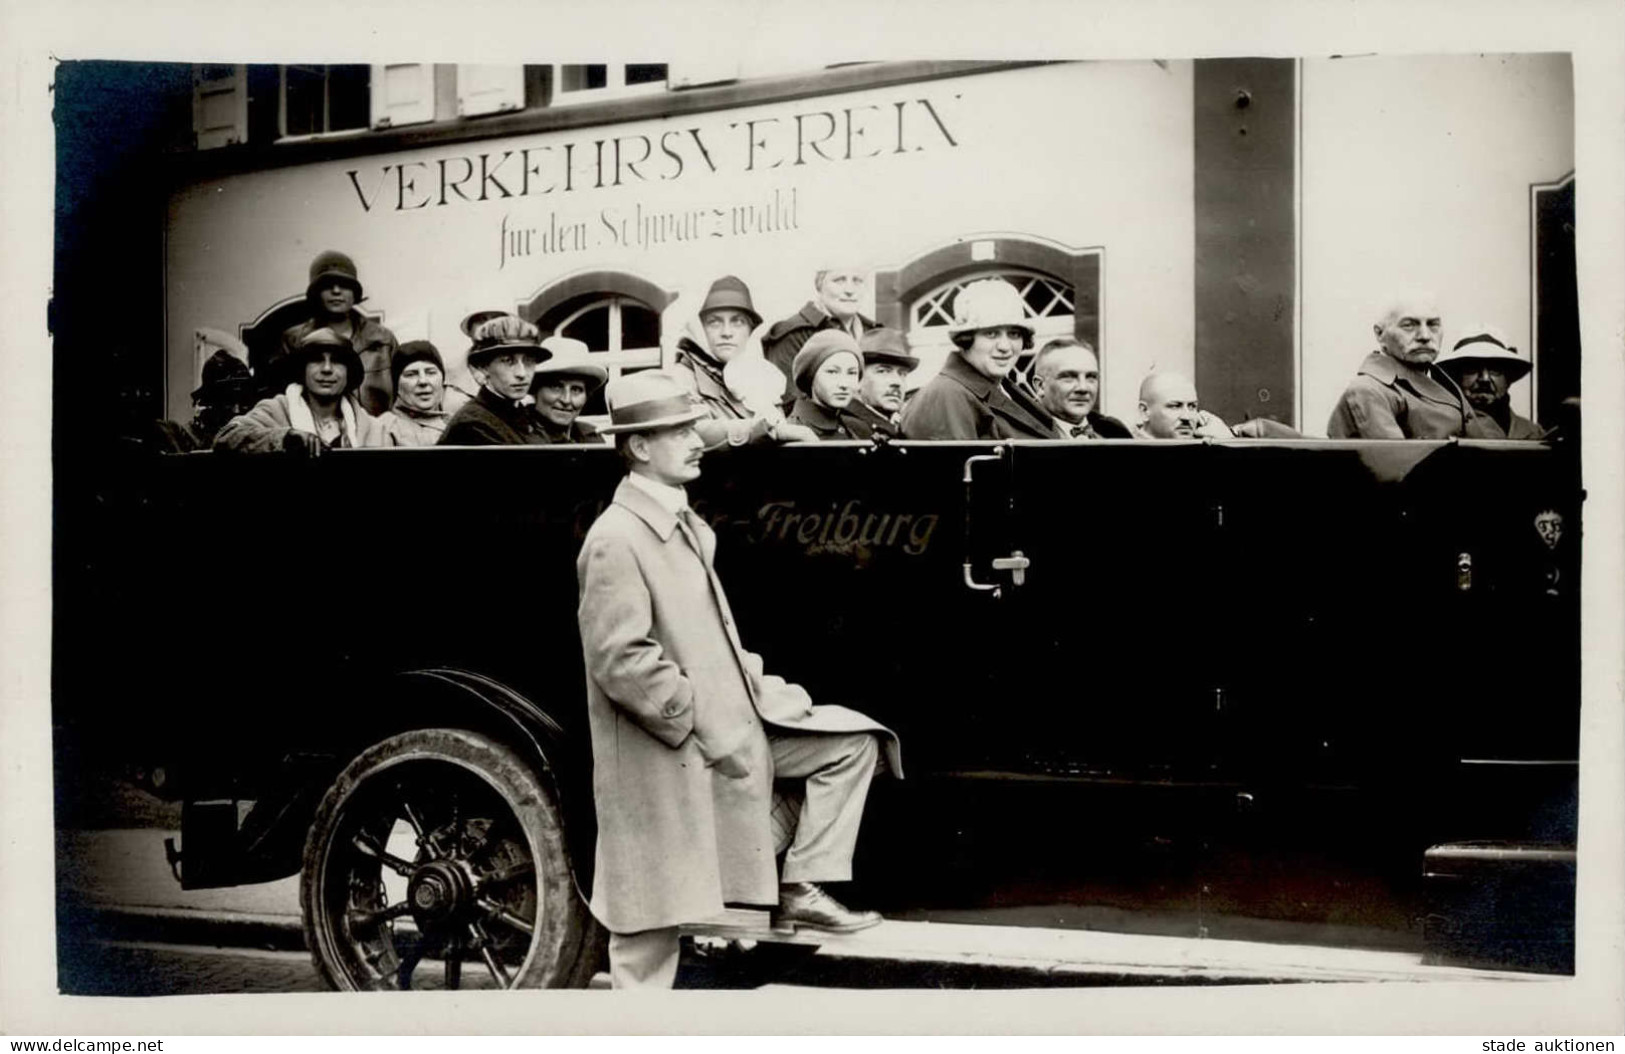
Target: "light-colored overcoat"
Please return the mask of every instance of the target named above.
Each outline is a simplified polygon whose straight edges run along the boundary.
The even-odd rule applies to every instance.
[[[770,818],[773,772],[768,735],[779,729],[795,732],[875,732],[880,734],[892,772],[902,774],[896,736],[860,713],[838,706],[814,706],[804,689],[763,673],[761,657],[744,649],[713,565],[715,533],[696,517],[698,554],[674,515],[646,493],[623,479],[611,504],[590,528],[577,561],[580,600],[578,616],[586,669],[598,831],[591,909],[611,932],[629,933],[718,915],[728,903],[776,904],[778,883]],[[745,778],[725,778],[710,765],[722,755],[734,755],[750,769]]]

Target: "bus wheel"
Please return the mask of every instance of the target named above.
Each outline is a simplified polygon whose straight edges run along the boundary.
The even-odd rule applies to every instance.
[[[576,892],[564,845],[561,812],[549,789],[513,750],[481,734],[453,729],[421,729],[396,735],[368,749],[344,770],[321,802],[305,847],[300,893],[306,937],[319,973],[337,990],[362,990],[559,987],[586,985],[601,953],[597,927]]]

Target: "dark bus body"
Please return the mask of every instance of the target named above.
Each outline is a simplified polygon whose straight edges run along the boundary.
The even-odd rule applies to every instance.
[[[851,898],[896,913],[1068,904],[1154,912],[1218,934],[1232,917],[1375,929],[1444,960],[1571,971],[1579,709],[1578,555],[1581,493],[1575,452],[1545,443],[1311,442],[833,443],[709,454],[690,500],[718,531],[717,565],[749,647],[818,700],[854,706],[899,732],[907,779],[876,781]],[[318,963],[337,987],[389,986],[401,965],[349,967],[342,945],[377,947],[352,932],[378,921],[319,877],[364,753],[429,728],[469,734],[512,753],[538,779],[560,846],[545,851],[521,819],[544,889],[509,904],[534,926],[530,950],[510,944],[513,983],[580,984],[597,954],[579,894],[590,888],[594,823],[573,560],[623,470],[607,447],[339,451],[315,460],[206,454],[132,458],[98,487],[88,514],[59,539],[54,708],[60,756],[120,758],[162,775],[161,793],[186,802],[177,873],[189,888],[269,881],[306,870],[306,912],[350,921],[306,920]],[[421,903],[461,912],[506,874],[485,863],[466,898]],[[571,933],[543,949],[541,915],[571,917]],[[403,867],[416,897],[433,878]],[[72,793],[73,771],[58,771],[59,796]]]

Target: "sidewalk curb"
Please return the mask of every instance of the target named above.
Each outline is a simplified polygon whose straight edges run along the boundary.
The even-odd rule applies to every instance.
[[[58,933],[73,933],[76,938],[103,941],[131,941],[223,947],[240,947],[284,951],[307,951],[301,918],[296,916],[175,908],[104,905],[82,905],[59,908]]]
[[[806,949],[812,953],[793,966],[794,984],[828,987],[850,987],[853,976],[865,977],[865,987],[957,987],[1024,988],[1117,986],[1217,986],[1291,983],[1412,982],[1423,980],[1517,980],[1529,982],[1559,979],[1549,975],[1427,968],[1401,972],[1355,969],[1288,969],[1213,963],[1154,963],[1102,960],[1091,962],[991,954],[946,954],[915,951],[897,954],[851,946],[837,938]],[[308,951],[299,916],[181,908],[93,904],[59,906],[58,930],[72,942],[119,941],[294,952]],[[739,960],[695,964],[700,971],[723,976],[773,966],[747,955]]]

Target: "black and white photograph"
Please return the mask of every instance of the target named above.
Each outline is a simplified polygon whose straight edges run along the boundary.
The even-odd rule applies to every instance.
[[[7,652],[39,668],[0,708],[27,756],[8,791],[8,853],[44,947],[27,959],[39,1026],[49,1002],[165,1033],[578,1031],[1475,1033],[1475,1019],[1581,1036],[1618,1030],[1620,933],[1619,473],[1619,54],[1580,40],[1591,4],[1570,3],[1549,31],[1517,4],[1451,44],[1449,4],[1426,4],[1428,33],[1385,5],[1380,30],[1341,11],[1344,45],[1303,15],[1204,45],[1126,13],[1102,30],[1081,10],[951,3],[944,36],[842,34],[845,7],[697,6],[726,28],[620,32],[642,5],[573,9],[550,41],[545,10],[511,13],[532,39],[468,45],[469,17],[370,36],[348,14],[295,4],[306,31],[175,34],[154,46],[19,47],[14,86],[41,115],[19,125],[43,193],[28,209],[49,273],[6,288],[10,359],[31,359],[26,450],[48,482],[30,496],[34,588],[7,597]],[[936,1000],[890,1020],[811,1012],[878,991]],[[1040,998],[1052,1022],[998,1014],[1018,998]],[[757,1016],[739,1027],[695,1009],[702,998]]]

